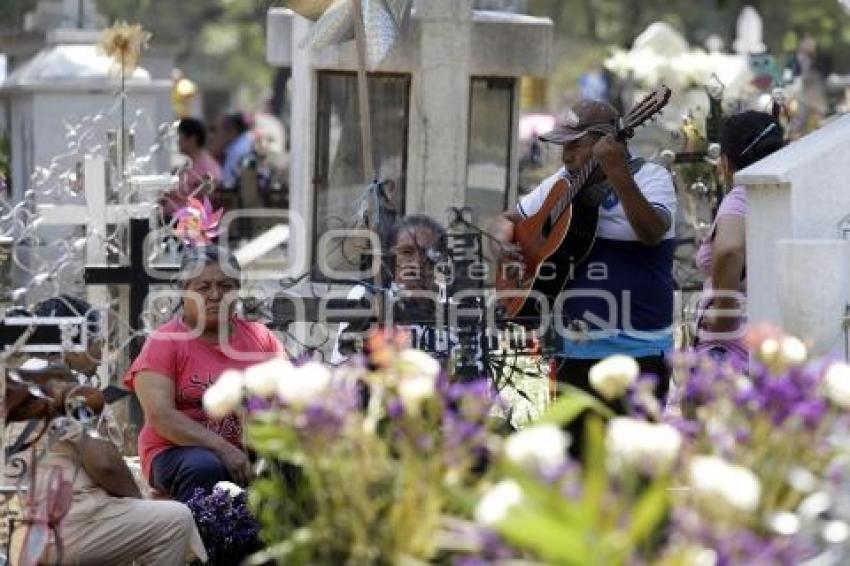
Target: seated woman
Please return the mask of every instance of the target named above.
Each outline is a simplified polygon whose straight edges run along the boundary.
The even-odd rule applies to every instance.
[[[241,425],[235,414],[218,421],[208,417],[202,407],[202,395],[226,369],[241,369],[284,354],[283,345],[263,324],[242,320],[234,315],[235,299],[239,288],[238,267],[233,256],[216,246],[188,249],[181,266],[184,293],[181,312],[150,335],[125,377],[125,384],[137,394],[144,411],[145,423],[139,437],[139,451],[143,472],[152,486],[180,501],[187,502],[197,487],[211,490],[217,482],[225,480],[245,485],[250,477],[249,461],[241,443]]]
[[[419,293],[430,292],[434,294],[434,301],[424,300],[425,305],[420,308],[423,312],[423,318],[433,312],[426,309],[436,301],[437,286],[435,278],[435,266],[447,252],[446,231],[436,220],[424,215],[410,215],[400,220],[392,227],[387,236],[385,244],[391,264],[383,267],[384,273],[391,277],[390,286],[398,290],[414,291]],[[349,359],[350,352],[345,349],[343,337],[349,328],[349,323],[341,323],[338,330],[336,341],[331,358],[331,365],[340,365]],[[419,325],[409,326],[414,347],[418,347],[428,338],[426,329]],[[346,297],[351,300],[369,299],[372,293],[364,284],[353,287]],[[415,301],[407,299],[408,306],[415,308]]]
[[[44,482],[52,470],[58,470],[71,484],[72,498],[67,513],[58,525],[62,538],[61,558],[52,536],[39,563],[54,564],[102,564],[179,565],[194,557],[205,560],[207,556],[189,508],[179,502],[142,500],[140,491],[117,446],[109,440],[108,419],[102,415],[93,422],[54,421],[58,434],[48,443],[46,434],[40,440],[46,447],[45,457],[38,462],[39,483],[35,490],[36,496],[46,493]],[[55,410],[29,414],[29,418],[51,418],[53,414],[64,415],[63,396],[72,391],[85,397],[92,411],[99,412],[104,400],[90,394],[98,389],[83,390],[78,386],[92,376],[100,362],[100,342],[97,338],[98,315],[85,301],[64,295],[39,303],[34,314],[43,317],[86,317],[90,337],[94,337],[86,352],[65,352],[41,358],[33,357],[22,364],[34,382],[51,379],[41,387],[51,396],[44,407],[52,406]],[[4,431],[8,440],[29,437],[29,424],[13,423]],[[18,556],[27,531],[19,527],[12,537],[13,556]],[[8,471],[15,471],[15,462],[7,462]],[[35,520],[48,520],[36,514]],[[27,463],[29,452],[22,455]]]
[[[746,307],[745,302],[746,295],[745,242],[746,192],[744,186],[734,186],[722,200],[712,227],[698,251],[696,263],[706,278],[699,308],[696,349],[708,352],[717,359],[728,361],[741,368],[747,364],[748,356],[743,340]],[[781,148],[784,142],[783,129],[771,114],[754,111],[747,111],[728,117],[723,124],[721,134],[721,171],[724,182],[731,187],[735,172],[752,164]]]

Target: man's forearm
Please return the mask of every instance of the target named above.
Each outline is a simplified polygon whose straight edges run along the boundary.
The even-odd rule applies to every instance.
[[[488,245],[491,255],[491,259],[499,259],[502,255],[503,243],[512,242],[514,231],[514,225],[521,219],[517,213],[512,212],[506,212],[500,215],[493,220],[488,227],[488,232],[494,239],[488,239]]]
[[[92,438],[88,433],[84,433],[78,445],[83,468],[95,484],[114,497],[141,498],[141,493],[133,476],[116,447],[110,441],[100,438]]]
[[[655,245],[659,243],[669,227],[670,220],[664,214],[651,204],[641,192],[628,170],[609,177],[609,181],[617,195],[622,205],[627,218],[639,240],[646,245]]]

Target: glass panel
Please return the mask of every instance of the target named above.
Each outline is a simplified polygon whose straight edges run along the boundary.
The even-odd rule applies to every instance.
[[[359,268],[362,248],[357,242],[334,240],[323,250],[317,250],[318,239],[327,231],[355,225],[364,202],[362,198],[367,187],[362,169],[362,151],[356,74],[341,72],[320,72],[318,76],[315,177],[314,226],[312,249],[314,262],[320,253],[335,270],[350,271]],[[409,88],[410,80],[409,75],[374,75],[369,77],[371,125],[374,161],[382,179],[395,182],[394,203],[399,213],[403,215],[406,175]],[[325,279],[322,273],[314,273],[314,279]]]
[[[473,78],[471,83],[470,102],[470,130],[468,152],[468,165],[466,199],[466,205],[472,209],[474,222],[483,228],[497,215],[506,209],[510,176],[510,161],[512,138],[512,117],[514,97],[514,79],[494,78]]]

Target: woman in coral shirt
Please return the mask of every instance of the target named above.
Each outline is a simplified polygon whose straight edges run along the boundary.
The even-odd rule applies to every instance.
[[[126,385],[136,392],[143,408],[146,422],[139,435],[139,450],[143,471],[152,486],[178,500],[186,502],[197,488],[211,489],[219,481],[228,480],[245,486],[249,477],[249,460],[241,444],[241,425],[237,416],[231,415],[222,419],[211,418],[202,410],[203,393],[228,369],[242,369],[284,353],[282,344],[263,324],[243,320],[233,314],[239,287],[238,265],[233,257],[215,246],[189,250],[182,266],[184,296],[180,313],[149,336],[141,352],[124,378]]]

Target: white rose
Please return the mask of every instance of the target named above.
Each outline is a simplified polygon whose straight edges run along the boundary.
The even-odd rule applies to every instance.
[[[238,496],[243,493],[243,489],[235,483],[227,481],[220,481],[215,484],[214,489],[219,489],[225,491],[229,494],[232,499]]]
[[[720,458],[711,456],[697,456],[691,461],[689,469],[689,482],[695,493],[707,510],[717,513],[721,513],[727,509],[737,512],[752,513],[757,509],[761,495],[761,487],[759,479],[747,468],[732,464]]]
[[[521,502],[523,496],[521,488],[515,480],[508,479],[501,481],[492,487],[486,492],[478,503],[474,512],[475,520],[484,525],[492,526],[504,520],[511,509]]]
[[[206,390],[203,396],[203,406],[206,412],[212,417],[216,419],[221,419],[229,415],[239,407],[243,398],[243,380],[242,373],[236,370],[225,370],[211,387]]]
[[[424,375],[417,375],[403,378],[398,385],[398,392],[404,406],[410,410],[417,410],[421,402],[434,396],[435,390],[435,379]]]
[[[850,365],[842,362],[835,362],[828,367],[823,378],[823,385],[826,396],[833,404],[843,409],[850,409]]]
[[[293,367],[291,363],[282,357],[278,357],[267,361],[247,368],[244,372],[244,379],[247,390],[253,395],[267,399],[275,395],[278,388],[278,381],[282,379],[287,379],[289,374],[293,371]]]
[[[505,443],[505,454],[510,461],[516,464],[532,470],[545,472],[555,469],[564,462],[568,441],[567,435],[556,425],[548,424],[530,426],[515,433],[508,437]]]
[[[320,397],[327,389],[331,381],[331,372],[323,365],[317,362],[310,362],[297,368],[287,376],[278,380],[277,391],[280,400],[295,405],[305,405]]]
[[[798,366],[805,362],[807,355],[807,351],[806,347],[802,341],[795,337],[788,336],[781,339],[779,350],[779,356],[784,365],[791,367]]]
[[[441,368],[439,362],[430,355],[420,350],[409,348],[399,353],[398,360],[401,364],[401,371],[402,375],[409,375],[416,374],[425,376],[435,380],[439,374]]]
[[[612,400],[620,397],[637,378],[640,370],[638,364],[633,358],[623,355],[614,355],[600,361],[589,370],[589,380],[594,389],[602,395],[605,399]]]
[[[608,455],[608,467],[614,472],[632,471],[636,470],[652,474],[668,472],[679,453],[682,443],[681,434],[673,427],[667,424],[656,424],[626,417],[617,417],[608,424],[606,436],[606,448]]]

